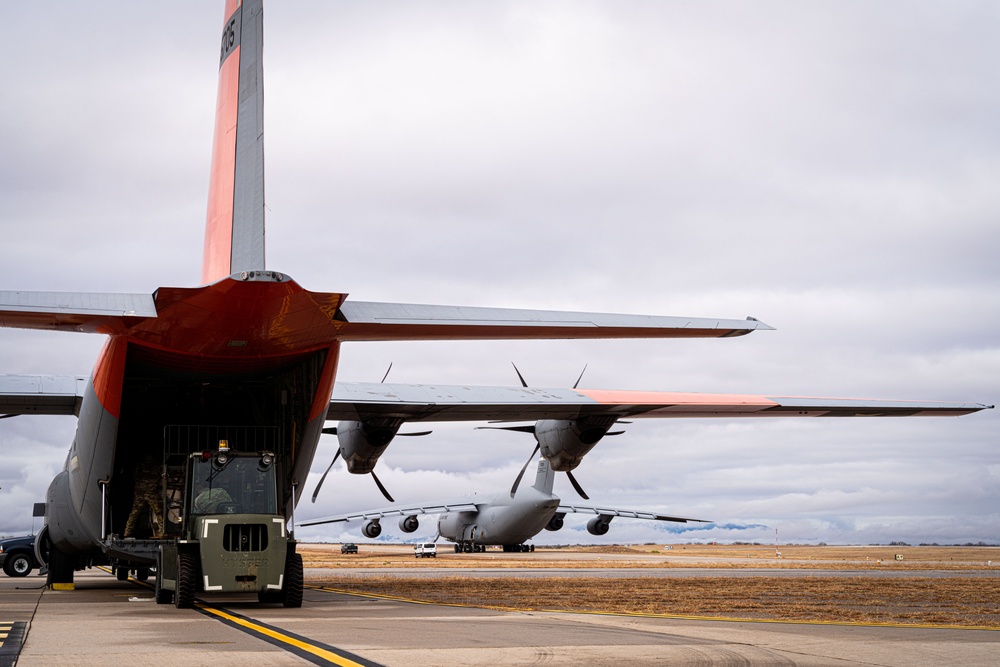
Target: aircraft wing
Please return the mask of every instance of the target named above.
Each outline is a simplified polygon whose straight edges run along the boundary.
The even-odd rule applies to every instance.
[[[26,291],[0,291],[0,327],[72,331],[90,333],[115,333],[144,318],[157,316],[153,295],[145,294]]]
[[[346,341],[519,339],[668,338],[730,337],[744,335],[756,330],[773,330],[771,326],[749,317],[744,320],[553,311],[353,301],[347,299],[337,311],[338,338]]]
[[[83,376],[0,375],[0,416],[29,414],[50,415],[78,415],[88,378]]]
[[[299,522],[298,526],[310,526],[337,522],[360,521],[368,521],[387,517],[432,514],[439,514],[449,512],[477,511],[477,505],[467,497],[452,500],[434,501],[420,505],[404,506],[403,505],[359,512],[342,514]]]
[[[595,415],[612,415],[624,418],[697,418],[777,417],[932,416],[958,416],[994,407],[986,404],[969,403],[867,399],[786,397],[736,394],[718,394],[572,389],[359,383],[336,383],[327,414],[327,420],[362,420],[380,418],[391,418],[407,421],[524,421],[543,419],[571,419]]]
[[[621,517],[661,521],[680,522],[684,523],[689,522],[693,522],[710,523],[710,521],[698,519],[678,517],[640,510],[632,510],[616,508],[598,507],[575,505],[568,505],[560,504],[556,513],[582,513],[600,515],[611,517]]]

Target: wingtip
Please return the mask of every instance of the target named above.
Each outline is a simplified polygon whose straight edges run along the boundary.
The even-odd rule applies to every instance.
[[[751,316],[747,316],[745,320],[755,323],[754,330],[776,330],[776,328],[772,326],[762,322],[756,318]]]

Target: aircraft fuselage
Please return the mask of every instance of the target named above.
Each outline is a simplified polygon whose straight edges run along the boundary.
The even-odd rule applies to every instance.
[[[283,275],[264,271],[232,276],[203,288],[160,288],[154,295],[158,316],[121,321],[121,325],[107,327],[110,336],[99,357],[82,400],[76,434],[63,471],[54,479],[47,493],[49,539],[66,554],[98,553],[105,536],[122,533],[132,503],[135,467],[148,454],[165,463],[168,457],[216,447],[209,437],[220,428],[230,429],[265,429],[274,434],[273,448],[282,472],[279,493],[286,516],[290,516],[312,462],[335,379],[339,348],[332,316],[345,295],[307,292]],[[230,446],[251,449],[257,444],[236,439]],[[177,433],[192,433],[199,433],[179,443]]]
[[[559,507],[559,498],[531,487],[518,490],[515,499],[507,493],[501,493],[482,503],[477,503],[478,511],[454,512],[442,514],[438,522],[438,529],[441,536],[451,541],[485,545],[501,545],[520,544],[528,540],[545,528]]]

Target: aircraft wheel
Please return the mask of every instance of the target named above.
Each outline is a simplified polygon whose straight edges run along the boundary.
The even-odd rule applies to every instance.
[[[144,582],[148,580],[150,575],[150,568],[146,567],[140,567],[136,569],[135,579]]]
[[[287,608],[297,608],[302,606],[304,578],[302,556],[297,553],[293,553],[288,556],[286,563],[286,568],[284,581],[285,588],[284,593],[283,606]]]
[[[193,608],[197,583],[197,563],[194,555],[189,553],[179,553],[177,557],[177,568],[176,589],[174,599],[175,608]]]
[[[129,570],[127,566],[120,564],[115,567],[115,574],[118,581],[127,581],[129,577]]]
[[[54,546],[50,546],[49,551],[49,567],[46,585],[61,584],[73,584],[74,578],[74,569],[75,562],[73,558],[65,554]]]

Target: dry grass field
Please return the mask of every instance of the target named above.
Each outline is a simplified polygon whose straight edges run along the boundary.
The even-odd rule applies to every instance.
[[[853,623],[895,623],[1000,628],[1000,549],[985,547],[778,547],[782,557],[776,560],[774,547],[675,545],[667,552],[661,547],[583,547],[539,550],[532,554],[457,554],[443,551],[437,559],[415,559],[409,546],[362,545],[359,555],[341,556],[338,545],[302,545],[299,550],[304,556],[308,584],[364,594],[510,610],[550,610]],[[380,573],[381,568],[467,568],[476,566],[494,568],[652,568],[661,567],[762,568],[787,567],[861,570],[887,568],[912,572],[912,576],[808,576],[782,577],[766,575],[734,578],[710,575],[679,578],[649,577],[630,572],[621,577],[563,577],[527,578],[496,576],[487,578],[445,574],[430,578]],[[928,577],[928,570],[987,570],[987,576]],[[336,577],[336,569],[364,568],[366,576]]]
[[[668,551],[664,545],[543,547],[532,553],[504,553],[497,549],[478,554],[455,554],[448,543],[439,544],[439,557],[432,561],[436,567],[587,568],[591,567],[612,568],[618,567],[776,568],[836,569],[975,570],[994,567],[1000,576],[1000,547],[838,546],[811,546],[783,545],[776,547],[737,545],[671,545]],[[305,566],[316,568],[350,568],[417,567],[426,566],[427,560],[414,559],[412,545],[361,544],[357,555],[340,555],[340,544],[302,544],[297,549],[303,556]]]

